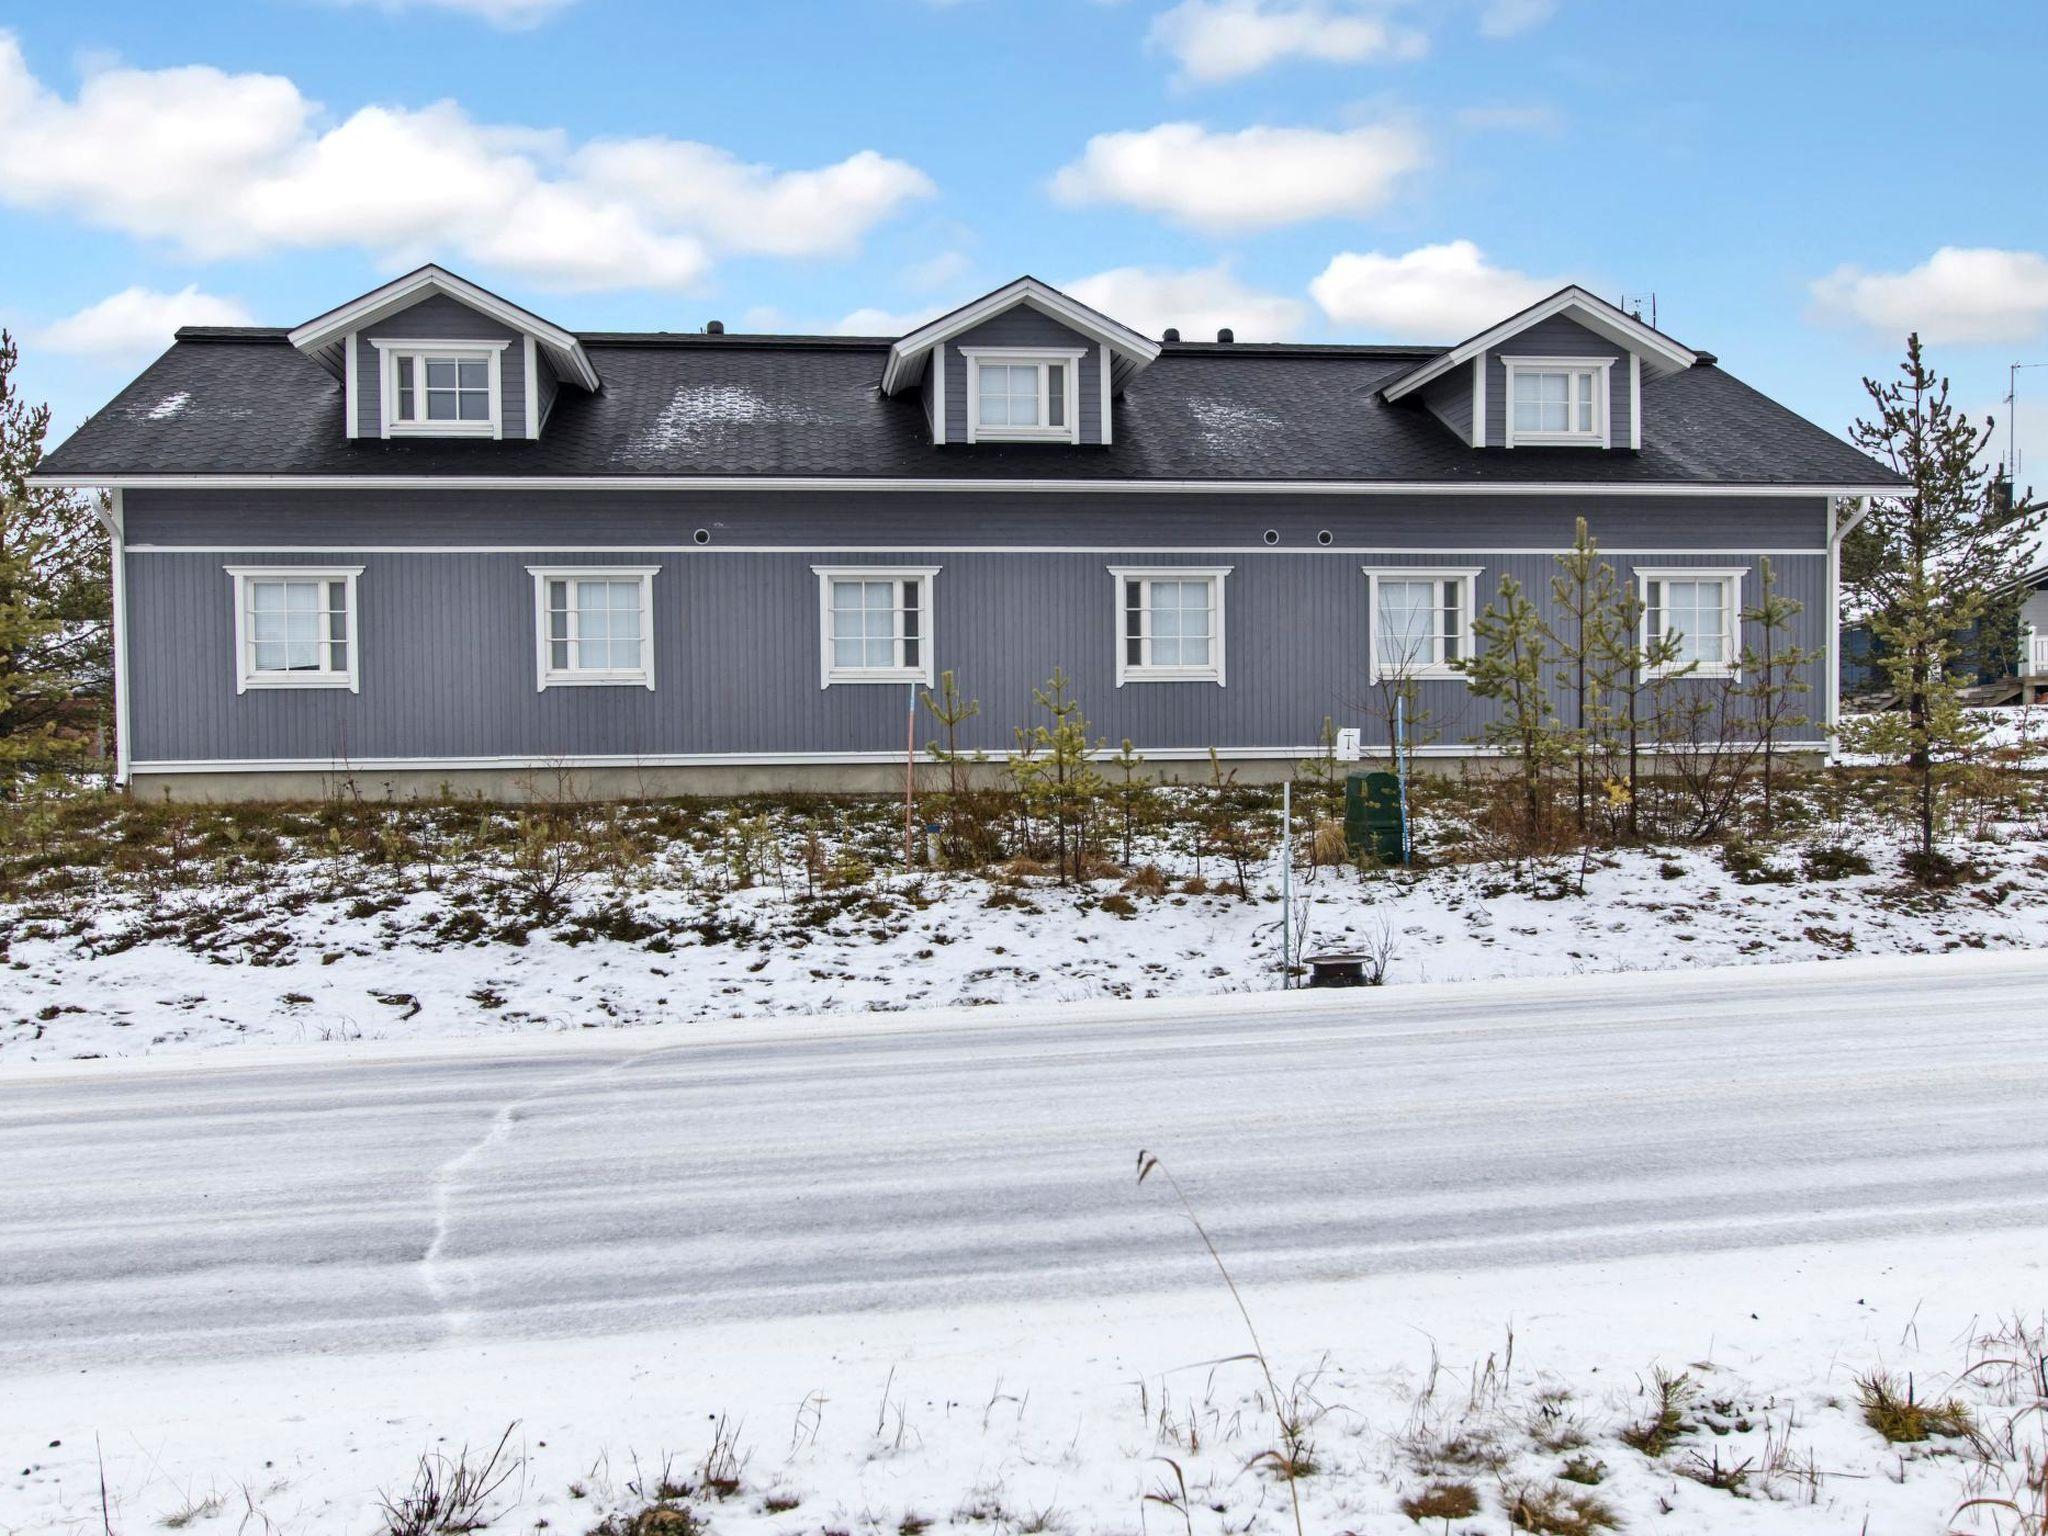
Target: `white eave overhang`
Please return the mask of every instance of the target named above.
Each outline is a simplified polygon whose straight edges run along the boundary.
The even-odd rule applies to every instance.
[[[1033,308],[1102,346],[1112,356],[1112,387],[1118,388],[1157,358],[1161,345],[1027,275],[898,339],[891,348],[880,385],[885,394],[893,395],[914,386],[922,379],[932,352],[949,340],[1021,304]]]
[[[573,334],[439,266],[429,264],[301,325],[287,335],[296,349],[319,358],[338,373],[343,338],[409,306],[432,293],[441,293],[530,337],[545,351],[559,378],[594,392],[602,383],[580,340]]]
[[[1380,391],[1384,400],[1395,401],[1545,320],[1563,314],[1641,359],[1645,372],[1658,376],[1686,370],[1698,363],[1698,355],[1588,291],[1573,285],[1475,336],[1394,380]]]

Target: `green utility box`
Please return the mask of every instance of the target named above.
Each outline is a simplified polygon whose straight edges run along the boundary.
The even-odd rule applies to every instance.
[[[1384,865],[1403,864],[1402,814],[1400,784],[1397,775],[1382,771],[1352,773],[1346,777],[1345,830],[1347,849],[1354,857],[1368,854]]]

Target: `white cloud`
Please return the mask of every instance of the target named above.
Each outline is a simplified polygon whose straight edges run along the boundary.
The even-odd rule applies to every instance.
[[[0,203],[57,210],[206,259],[303,248],[354,247],[393,267],[431,258],[477,262],[557,288],[681,287],[698,280],[721,251],[807,256],[842,253],[907,201],[934,190],[918,169],[867,150],[817,170],[781,171],[744,162],[717,147],[660,137],[575,144],[558,132],[477,122],[452,100],[417,109],[369,105],[334,123],[288,79],[198,66],[151,71],[115,68],[92,74],[68,101],[32,77],[13,34],[0,36]]]
[[[2039,334],[2048,315],[2048,260],[2036,252],[1944,246],[1922,264],[1902,272],[1869,272],[1852,265],[1842,266],[1810,285],[1818,310],[1824,317],[1858,322],[1900,336],[1916,330],[1929,342],[1968,343],[2026,339]]]
[[[1287,340],[1297,335],[1306,316],[1306,306],[1294,299],[1253,289],[1242,282],[1225,263],[1203,269],[1117,268],[1059,285],[1063,291],[1118,321],[1156,339],[1167,327],[1177,327],[1187,341],[1211,340],[1219,328],[1231,327],[1240,342]]]
[[[45,327],[37,338],[42,346],[56,352],[107,357],[132,357],[168,347],[177,328],[183,325],[236,325],[252,323],[252,315],[238,300],[201,292],[194,284],[170,294],[138,286],[130,286]]]
[[[1454,116],[1458,126],[1472,132],[1512,132],[1545,133],[1555,132],[1561,125],[1561,117],[1554,107],[1543,104],[1522,106],[1512,105],[1474,106],[1459,109]]]
[[[523,30],[536,26],[576,0],[338,0],[341,4],[367,6],[393,12],[417,9],[440,10],[473,17],[505,30]]]
[[[1310,284],[1311,295],[1329,318],[1337,324],[1368,329],[1377,337],[1451,343],[1464,339],[1566,285],[1564,281],[1541,278],[1489,264],[1474,242],[1460,240],[1418,248],[1397,256],[1378,253],[1339,253]]]
[[[1100,134],[1090,139],[1080,159],[1056,172],[1052,185],[1055,196],[1070,204],[1116,203],[1162,214],[1210,233],[1254,229],[1336,215],[1357,215],[1374,211],[1386,201],[1397,181],[1423,163],[1424,145],[1420,133],[1401,125],[1366,126],[1344,131],[1256,126],[1238,132],[1212,133],[1195,123],[1175,122],[1144,130]]]
[[[834,335],[900,337],[920,327],[957,305],[939,305],[904,311],[891,311],[876,307],[863,307],[850,312],[831,324],[829,329]]]
[[[1396,25],[1375,9],[1324,0],[1184,0],[1154,18],[1148,40],[1176,60],[1182,82],[1205,85],[1253,74],[1289,58],[1338,63],[1415,59],[1427,52],[1427,39],[1421,32]]]
[[[1547,22],[1555,13],[1557,0],[1488,0],[1481,13],[1478,27],[1482,35],[1491,38],[1506,38],[1530,30]]]

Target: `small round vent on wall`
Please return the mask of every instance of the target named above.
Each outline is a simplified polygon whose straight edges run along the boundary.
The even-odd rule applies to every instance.
[[[693,533],[694,542],[699,545],[709,544],[711,536],[708,529],[700,528]]]
[[[1262,537],[1267,545],[1277,545],[1280,541],[1280,535],[1277,529],[1267,529]]]
[[[1333,534],[1329,529],[1319,530],[1317,537],[1317,541],[1320,545],[1327,546],[1333,544]]]

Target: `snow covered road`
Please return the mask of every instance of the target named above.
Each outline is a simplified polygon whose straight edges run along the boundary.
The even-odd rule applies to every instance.
[[[2040,1049],[2048,955],[1975,955],[1698,972],[851,1020],[785,1021],[388,1048],[319,1046],[21,1072],[0,1083],[0,1165],[8,1169],[0,1245],[0,1374],[518,1338],[538,1341],[884,1308],[1029,1304],[1201,1286],[1212,1279],[1164,1188],[1132,1184],[1140,1146],[1164,1157],[1243,1280],[1303,1281],[1889,1237],[2048,1229],[2048,1057]]]

